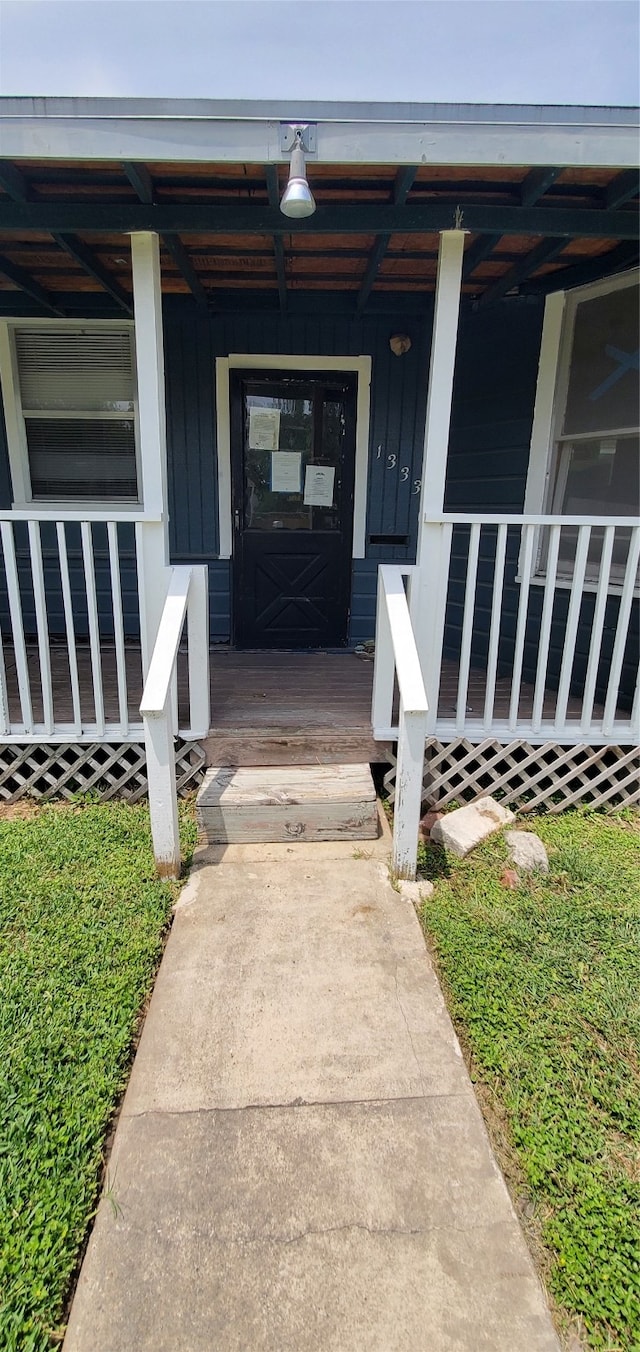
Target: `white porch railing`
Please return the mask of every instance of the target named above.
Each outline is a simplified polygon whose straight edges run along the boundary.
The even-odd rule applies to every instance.
[[[376,642],[372,710],[373,729],[391,725],[396,676],[399,692],[398,744],[392,866],[397,878],[415,878],[423,777],[428,705],[403,580],[416,570],[410,567],[381,565],[378,572]]]
[[[424,677],[430,704],[429,728],[445,741],[462,735],[475,742],[489,736],[511,740],[517,737],[536,742],[619,744],[638,740],[637,605],[640,528],[637,519],[534,516],[492,516],[450,515],[425,524],[438,541],[441,556],[438,574],[448,582],[433,599],[435,625]]]
[[[372,717],[374,736],[380,740],[398,740],[398,773],[394,825],[394,862],[398,872],[410,877],[415,860],[425,734],[444,742],[463,737],[475,744],[491,738],[507,745],[518,738],[535,744],[637,745],[640,741],[638,662],[640,526],[635,518],[443,515],[425,522],[428,558],[436,581],[431,593],[415,567],[391,565],[380,566]],[[422,624],[429,639],[420,664],[416,650]],[[399,716],[394,715],[394,672],[400,689]],[[409,577],[409,610],[404,589],[403,577]]]
[[[179,877],[181,860],[178,822],[174,738],[177,728],[177,657],[186,616],[189,641],[189,675],[192,736],[204,736],[208,732],[210,717],[208,671],[207,574],[206,567],[178,566],[173,569],[140,706],[144,727],[152,836],[157,870],[161,876]],[[202,669],[207,671],[206,687],[201,680]]]
[[[170,582],[171,569],[156,568],[146,577],[144,562],[144,532],[158,530],[157,522],[125,510],[66,511],[53,520],[50,508],[0,512],[0,742],[45,743],[141,742],[145,731],[138,707],[144,674],[141,617],[152,596],[159,614]],[[181,736],[196,738],[209,729],[204,713],[209,697],[207,584],[205,568],[191,569],[188,640],[189,712]]]

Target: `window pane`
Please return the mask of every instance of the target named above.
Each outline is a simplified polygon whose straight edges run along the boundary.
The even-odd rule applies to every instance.
[[[133,412],[134,378],[131,333],[127,330],[40,330],[19,328],[15,335],[21,398],[23,410],[59,410]]]
[[[26,419],[26,429],[32,492],[34,499],[64,500],[68,499],[110,501],[138,500],[135,448],[135,432],[133,420],[94,419]]]
[[[639,398],[638,351],[638,287],[632,285],[577,304],[567,401],[562,435],[627,427],[637,427]]]
[[[640,440],[637,435],[626,437],[607,437],[563,444],[559,459],[559,483],[562,489],[561,510],[566,515],[618,515],[623,516],[634,515],[637,510],[640,496],[640,473],[639,464]]]

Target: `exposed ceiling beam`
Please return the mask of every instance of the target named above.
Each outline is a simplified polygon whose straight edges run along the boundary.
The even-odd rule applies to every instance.
[[[277,276],[280,307],[283,312],[287,309],[287,293],[285,260],[283,239],[280,235],[273,235],[273,245]],[[276,210],[279,209],[279,193],[277,168],[274,164],[265,165],[265,173],[270,207]]]
[[[0,255],[0,273],[53,314],[59,317],[64,317],[65,312],[43,287],[23,269],[6,258]]]
[[[404,205],[414,182],[418,166],[413,165],[399,168],[395,177],[393,193],[393,201],[395,205]]]
[[[561,169],[553,166],[542,166],[530,170],[523,181],[520,190],[520,203],[523,208],[531,207],[541,198],[561,173]]]
[[[29,197],[29,185],[25,176],[18,168],[9,161],[3,159],[0,163],[0,184],[14,201],[27,201]]]
[[[479,307],[483,308],[504,296],[508,292],[521,283],[544,263],[549,261],[562,251],[567,241],[555,239],[547,239],[541,241],[534,249],[530,251],[516,264],[484,291],[478,302]]]
[[[461,225],[474,233],[506,234],[511,233],[564,237],[635,238],[638,232],[637,216],[634,210],[570,209],[551,207],[526,208],[473,204],[465,205],[459,222],[459,205],[441,201],[428,204],[406,204],[321,205],[311,217],[300,220],[285,219],[275,208],[253,204],[223,207],[182,204],[103,203],[9,202],[0,204],[0,229],[68,232],[125,233],[142,229],[164,233],[254,234],[431,233]]]
[[[477,239],[464,254],[463,267],[463,279],[469,278],[477,266],[488,258],[499,241],[501,235],[491,234],[483,234]]]
[[[357,311],[361,312],[366,305],[373,287],[375,283],[379,268],[387,250],[390,238],[390,233],[378,235],[375,241],[371,251],[365,273],[357,299],[356,306]],[[413,165],[399,168],[396,174],[393,189],[393,205],[397,207],[403,207],[415,178],[417,166]]]
[[[162,236],[164,247],[168,250],[199,305],[205,307],[210,306],[211,294],[203,285],[193,265],[181,240],[178,235],[167,234]]]
[[[138,196],[141,203],[149,205],[154,203],[154,185],[149,171],[145,165],[128,162],[122,162],[122,168],[131,185]]]
[[[192,293],[199,306],[208,307],[210,300],[210,295],[203,286],[194,268],[183,244],[177,234],[161,232],[161,239],[164,246],[170,254]],[[155,186],[147,166],[141,163],[123,162],[122,168],[141,203],[146,206],[155,206]]]
[[[555,291],[570,289],[637,266],[639,259],[639,248],[637,242],[629,242],[625,241],[605,254],[593,259],[562,269],[538,279],[532,279],[523,284],[522,291],[530,294],[548,294]]]
[[[132,300],[86,244],[74,235],[66,235],[54,233],[52,237],[59,248],[63,250],[100,284],[100,285],[128,315],[132,315]]]
[[[640,175],[637,169],[630,169],[622,172],[616,176],[608,186],[605,193],[605,209],[610,210],[616,209],[640,193]]]

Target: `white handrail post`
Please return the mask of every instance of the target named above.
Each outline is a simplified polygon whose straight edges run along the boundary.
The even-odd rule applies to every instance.
[[[375,734],[377,729],[390,729],[392,722],[395,664],[384,583],[385,574],[383,564],[378,570],[374,665],[372,699],[372,726]]]
[[[151,826],[156,869],[159,876],[175,878],[180,876],[181,862],[177,798],[174,740],[167,700],[161,714],[143,714]]]
[[[418,839],[423,787],[424,752],[427,722],[426,711],[404,711],[401,700],[397,757],[392,862],[392,867],[395,877],[414,880],[416,876]]]
[[[145,513],[153,515],[157,520],[136,522],[136,540],[143,674],[146,678],[161,617],[169,579],[168,509],[166,439],[166,417],[159,236],[152,232],[132,233],[131,239],[141,487]]]
[[[206,565],[192,567],[187,612],[190,725],[189,730],[192,737],[197,738],[208,734],[210,723],[209,629],[208,594],[208,569]]]
[[[461,291],[465,231],[461,229],[441,231],[432,336],[423,458],[417,553],[417,571],[411,582],[410,608],[429,701],[429,731],[433,731],[437,714],[437,689],[434,685],[434,675],[440,671],[447,580],[443,566],[447,539],[436,529],[429,529],[424,516],[438,516],[443,512]]]

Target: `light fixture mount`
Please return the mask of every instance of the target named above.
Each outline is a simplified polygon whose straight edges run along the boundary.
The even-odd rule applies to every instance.
[[[287,218],[300,220],[308,217],[316,211],[316,204],[307,180],[305,160],[305,134],[308,143],[310,124],[291,124],[287,129],[291,134],[290,166],[288,181],[280,202],[280,210]]]
[[[314,153],[317,148],[317,124],[299,122],[301,123],[280,123],[280,149],[283,154],[289,153],[298,142],[301,146],[306,153]]]

